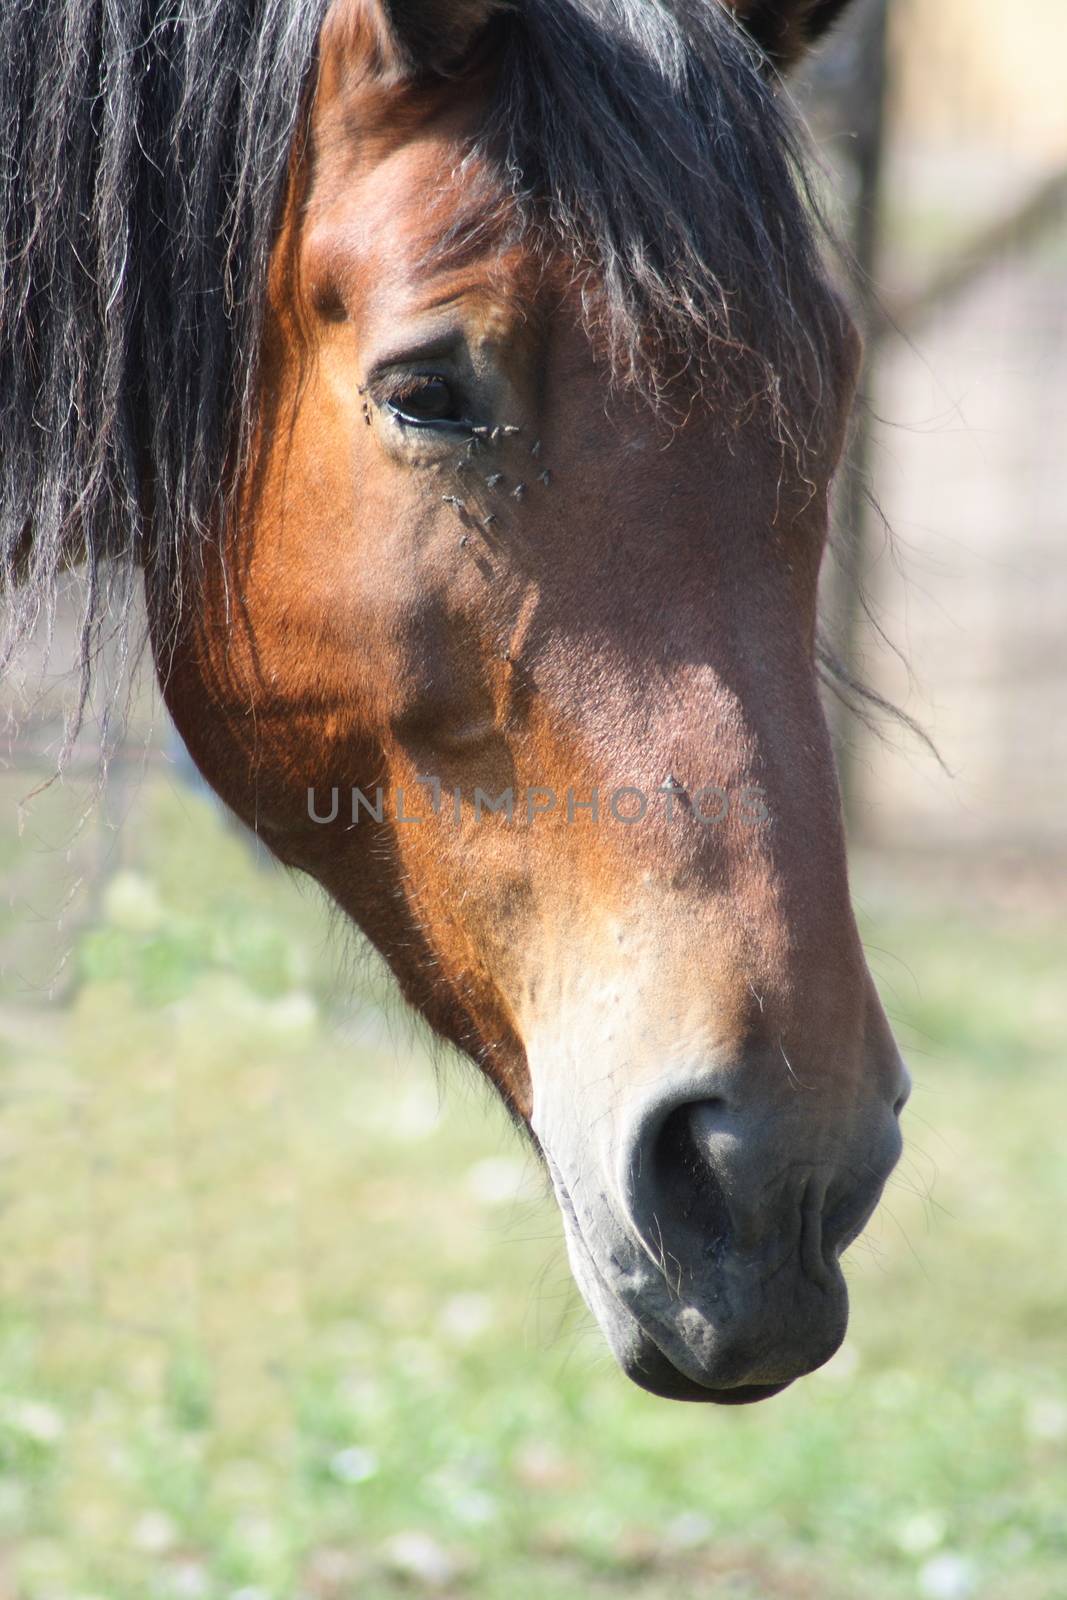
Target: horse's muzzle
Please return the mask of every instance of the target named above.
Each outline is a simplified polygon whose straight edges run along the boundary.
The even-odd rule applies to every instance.
[[[625,1373],[639,1385],[662,1397],[738,1405],[769,1397],[830,1359],[845,1337],[849,1298],[838,1258],[867,1223],[902,1147],[897,1114],[903,1099],[900,1077],[890,1098],[880,1096],[833,1111],[816,1097],[757,1109],[714,1091],[721,1078],[684,1073],[646,1095],[631,1113],[604,1118],[585,1149],[573,1126],[549,1114],[536,1126],[564,1218],[569,1257],[576,1281]]]

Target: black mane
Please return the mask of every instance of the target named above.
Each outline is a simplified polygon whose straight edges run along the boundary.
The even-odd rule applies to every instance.
[[[178,553],[210,535],[251,428],[268,263],[294,143],[301,128],[326,0],[7,0],[0,15],[0,581],[5,611],[0,668],[52,604],[61,573],[80,560],[87,576],[81,641],[82,697],[108,606],[128,605],[135,565],[149,557],[165,575],[179,572]],[[588,290],[590,321],[605,331],[617,372],[655,397],[664,378],[685,367],[706,391],[767,396],[781,436],[797,442],[824,383],[832,315],[819,268],[819,229],[805,187],[792,123],[747,41],[719,4],[691,0],[520,0],[500,20],[500,71],[484,134],[525,228],[577,262]]]
[[[722,4],[693,0],[522,0],[507,26],[502,65],[485,139],[486,149],[500,148],[528,230],[541,230],[548,250],[574,261],[589,290],[589,320],[606,334],[616,373],[656,399],[674,374],[684,371],[709,399],[745,403],[756,392],[771,401],[771,421],[797,444],[840,343],[840,311],[827,293],[822,256],[825,231],[808,185],[797,124],[759,53]]]
[[[6,616],[0,667],[51,606],[60,575],[83,558],[87,575],[81,645],[83,692],[108,604],[108,589],[148,553],[168,566],[181,543],[199,539],[213,525],[226,470],[250,417],[268,259],[325,0],[121,0],[8,0],[0,12],[0,575]]]

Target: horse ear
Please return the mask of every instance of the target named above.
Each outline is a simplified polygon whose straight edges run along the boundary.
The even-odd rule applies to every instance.
[[[404,68],[417,72],[445,72],[463,62],[494,15],[506,8],[506,0],[376,0],[389,41]]]
[[[784,70],[795,64],[841,16],[851,0],[725,0],[744,27],[775,67]]]

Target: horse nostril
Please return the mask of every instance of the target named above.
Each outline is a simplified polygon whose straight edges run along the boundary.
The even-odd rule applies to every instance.
[[[699,1234],[699,1249],[705,1256],[719,1253],[730,1240],[731,1220],[723,1189],[712,1164],[708,1143],[709,1136],[721,1122],[726,1111],[725,1101],[710,1099],[676,1107],[663,1122],[656,1139],[654,1150],[654,1185],[661,1198],[661,1213],[669,1216],[689,1234]]]
[[[900,1116],[910,1097],[912,1088],[912,1082],[909,1074],[905,1071],[902,1075],[902,1082],[900,1091],[893,1105],[893,1112],[896,1117]]]

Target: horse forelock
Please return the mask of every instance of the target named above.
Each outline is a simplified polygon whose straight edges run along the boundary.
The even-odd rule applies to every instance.
[[[746,408],[752,398],[765,398],[780,434],[800,446],[814,405],[833,388],[832,367],[840,351],[841,312],[826,287],[822,247],[827,233],[809,184],[801,131],[783,95],[768,79],[758,54],[724,7],[684,0],[525,0],[509,20],[495,92],[487,113],[483,145],[496,153],[533,237],[574,266],[592,326],[605,333],[615,374],[656,401],[678,373],[717,404]]]

